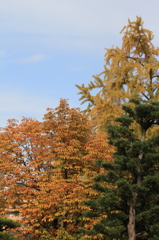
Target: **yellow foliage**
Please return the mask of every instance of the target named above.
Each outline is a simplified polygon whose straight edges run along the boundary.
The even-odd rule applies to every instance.
[[[141,98],[146,101],[159,100],[159,62],[156,57],[159,55],[159,47],[155,48],[152,43],[153,35],[151,31],[143,28],[143,23],[141,18],[137,17],[136,21],[132,22],[129,19],[128,25],[123,28],[121,32],[124,35],[122,39],[122,44],[121,48],[117,47],[113,47],[109,49],[106,49],[104,71],[97,75],[92,77],[95,79],[86,87],[83,83],[82,86],[76,85],[80,91],[82,103],[86,102],[90,103],[85,111],[89,112],[90,116],[94,123],[95,128],[99,131],[104,131],[107,125],[113,122],[115,118],[121,115],[122,111],[121,106],[126,103],[132,98]],[[90,94],[92,89],[99,89],[98,93],[95,95]]]

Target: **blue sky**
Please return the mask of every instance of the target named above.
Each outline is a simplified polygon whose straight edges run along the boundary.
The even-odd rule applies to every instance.
[[[78,91],[74,84],[80,85],[83,83],[87,84],[93,79],[92,76],[99,73],[103,70],[105,49],[114,46],[121,46],[122,35],[118,33],[127,24],[128,18],[135,21],[136,15],[142,17],[145,23],[144,27],[153,31],[155,37],[153,42],[155,46],[159,46],[159,32],[158,28],[159,16],[158,12],[159,4],[159,0],[72,0],[0,0],[0,127],[4,127],[7,123],[7,119],[14,118],[20,120],[22,116],[35,118],[41,120],[46,111],[46,108],[53,108],[58,106],[60,98],[67,98],[71,107],[81,107],[83,110],[87,105],[80,105]]]

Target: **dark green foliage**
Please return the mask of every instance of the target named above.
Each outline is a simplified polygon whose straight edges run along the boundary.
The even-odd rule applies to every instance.
[[[92,230],[84,230],[85,233],[89,235],[95,235],[99,233],[103,234],[103,239],[121,239],[125,240],[129,238],[128,224],[130,223],[130,208],[133,199],[135,202],[134,210],[135,214],[135,228],[136,239],[159,239],[159,154],[157,147],[159,144],[159,135],[155,136],[150,139],[146,139],[146,132],[149,128],[159,124],[159,102],[142,103],[142,101],[131,100],[136,104],[134,108],[132,108],[123,105],[124,115],[116,119],[119,125],[112,126],[108,126],[109,142],[117,148],[114,154],[114,162],[112,163],[103,162],[98,159],[97,164],[106,169],[107,173],[101,173],[94,178],[93,188],[99,192],[99,199],[85,201],[85,204],[91,207],[92,212],[86,212],[83,214],[87,217],[93,217],[97,216],[102,218],[97,224],[94,225]],[[137,139],[133,129],[131,129],[131,123],[139,124],[141,133],[140,139]],[[108,217],[104,218],[101,217],[104,215]]]
[[[18,222],[15,222],[9,219],[4,218],[0,218],[0,240],[18,240],[18,238],[14,237],[12,234],[4,232],[5,230],[10,229],[14,229],[21,226],[20,225]]]

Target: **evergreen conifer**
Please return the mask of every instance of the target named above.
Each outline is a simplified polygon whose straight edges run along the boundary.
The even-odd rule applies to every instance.
[[[21,226],[20,225],[18,222],[15,222],[10,219],[2,218],[0,216],[0,240],[18,240],[18,238],[17,238],[10,233],[6,232],[5,231],[9,229],[14,229]]]
[[[159,124],[159,102],[154,101],[145,103],[141,100],[132,99],[134,107],[123,105],[124,114],[116,119],[117,124],[108,126],[108,131],[110,144],[116,147],[116,151],[114,154],[114,163],[103,162],[99,160],[96,163],[105,169],[105,173],[101,173],[94,178],[93,188],[99,192],[99,198],[85,201],[86,205],[90,206],[92,210],[84,213],[85,217],[95,218],[100,221],[93,225],[92,229],[88,229],[84,231],[87,235],[98,235],[103,236],[98,239],[125,240],[148,239],[155,240],[159,239],[159,152],[158,148],[159,142],[159,134],[150,138],[148,136],[148,130]],[[139,140],[132,127],[134,123],[140,127],[140,136]]]

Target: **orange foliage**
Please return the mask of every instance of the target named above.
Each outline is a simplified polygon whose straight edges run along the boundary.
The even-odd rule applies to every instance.
[[[4,172],[4,177],[1,181],[1,193],[3,197],[3,207],[1,207],[1,215],[11,211],[11,207],[17,209],[22,219],[23,229],[21,239],[27,239],[31,236],[35,239],[56,239],[58,229],[63,228],[70,234],[74,234],[81,225],[82,227],[86,220],[82,218],[82,211],[87,208],[81,200],[92,197],[97,194],[91,189],[92,179],[100,170],[95,163],[98,158],[104,161],[112,161],[111,155],[113,151],[108,144],[105,135],[91,134],[91,123],[87,120],[87,116],[81,113],[79,109],[70,109],[66,100],[61,100],[58,108],[48,110],[44,117],[44,121],[40,122],[34,119],[23,118],[20,124],[14,120],[9,120],[7,125],[0,134],[0,170]]]

